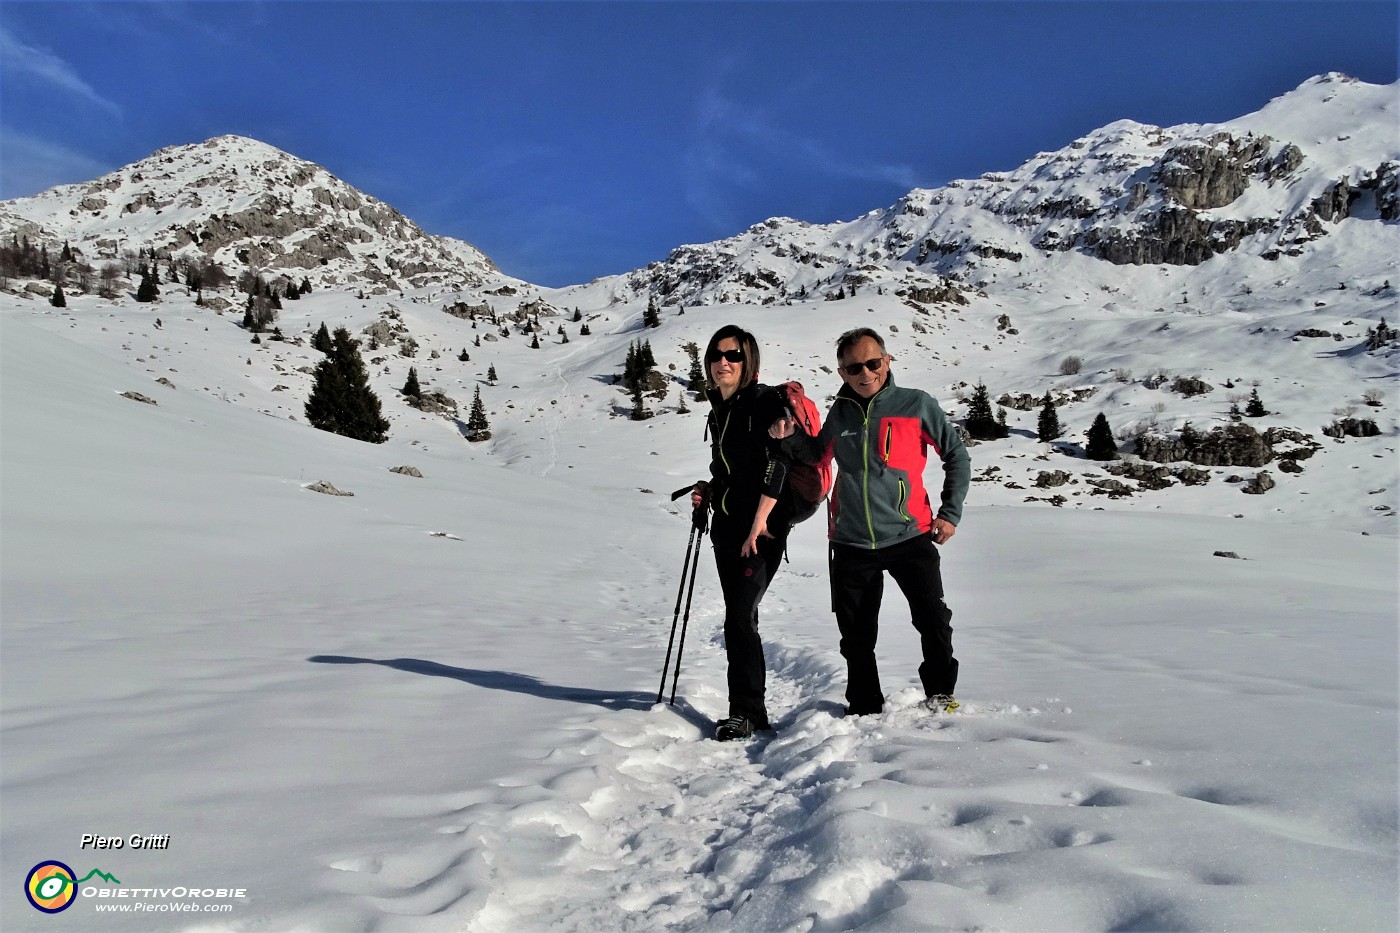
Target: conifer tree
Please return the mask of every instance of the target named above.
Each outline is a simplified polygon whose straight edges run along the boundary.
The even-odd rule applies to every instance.
[[[324,322],[322,322],[318,330],[313,337],[311,343],[313,348],[323,353],[328,354],[332,351],[333,343],[329,332]]]
[[[1038,428],[1037,437],[1042,442],[1048,443],[1062,436],[1063,432],[1058,417],[1057,410],[1050,392],[1047,392],[1043,399],[1043,404],[1038,419]]]
[[[317,365],[311,394],[305,406],[305,417],[313,427],[355,439],[380,444],[386,440],[389,424],[382,416],[380,400],[369,385],[367,370],[359,351],[359,344],[343,326],[334,331],[331,352]]]
[[[312,289],[311,283],[309,282],[309,278],[304,277],[299,288],[299,293],[303,295],[311,293]]]
[[[401,391],[403,395],[414,398],[421,398],[421,388],[416,368],[411,366],[405,383]]]
[[[660,327],[660,317],[658,308],[654,296],[649,299],[647,308],[643,316],[643,322],[645,327],[650,328],[656,328]]]
[[[581,310],[576,307],[572,319],[573,322],[582,322],[582,315]]]
[[[973,394],[965,424],[966,429],[972,438],[982,440],[1005,438],[1009,435],[1009,430],[997,421],[992,412],[988,391],[980,381]]]
[[[1201,439],[1200,433],[1188,421],[1184,424],[1179,433],[1179,439],[1181,443],[1185,448],[1188,454],[1200,445]]]
[[[487,378],[489,382],[494,383],[498,381],[497,371],[493,363],[488,368]]]
[[[73,263],[75,258],[70,246],[69,242],[65,240],[62,252],[61,253],[61,261],[65,263]]]
[[[1263,417],[1270,413],[1264,408],[1257,389],[1252,390],[1250,398],[1245,407],[1244,414],[1248,417]]]
[[[694,392],[697,402],[704,397],[705,389],[705,377],[699,356],[700,351],[698,345],[693,342],[689,342],[683,346],[691,360],[688,376],[687,391]]]
[[[580,336],[587,336],[591,335],[591,331],[587,323],[582,323],[580,330]]]
[[[51,305],[56,308],[62,308],[66,307],[66,300],[61,283],[55,284],[53,293],[50,299]]]
[[[135,297],[136,301],[146,303],[155,301],[159,294],[159,290],[148,270],[143,269],[140,282]]]
[[[464,348],[458,356],[458,360],[464,362],[470,362],[470,356],[467,350]]]
[[[476,386],[475,393],[468,420],[466,436],[469,441],[476,442],[489,440],[491,436],[489,422],[481,399],[479,386]]]
[[[538,337],[538,333],[535,333],[532,338],[532,341],[529,347],[533,349],[538,349],[541,347],[540,342]]]
[[[1118,459],[1117,446],[1113,438],[1111,429],[1105,415],[1101,411],[1095,419],[1086,434],[1087,438],[1086,455],[1088,459],[1101,461]]]
[[[637,382],[632,386],[631,393],[633,402],[633,406],[631,414],[631,419],[635,421],[646,420],[652,417],[653,413],[646,407],[643,395],[641,382]]]

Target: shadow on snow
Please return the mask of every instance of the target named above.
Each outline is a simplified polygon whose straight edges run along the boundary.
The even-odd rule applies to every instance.
[[[619,692],[551,684],[529,675],[505,671],[491,671],[462,668],[414,658],[376,659],[330,655],[317,655],[306,659],[312,663],[329,664],[374,664],[410,673],[452,679],[483,688],[521,693],[545,699],[594,705],[609,709],[648,709],[656,703],[654,694],[637,691]],[[705,723],[709,721],[683,701],[678,701],[674,710],[685,719]]]

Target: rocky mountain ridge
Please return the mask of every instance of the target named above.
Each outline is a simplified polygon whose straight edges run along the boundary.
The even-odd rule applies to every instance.
[[[1400,147],[1396,141],[1396,86],[1373,86],[1337,73],[1315,77],[1255,113],[1223,124],[1158,127],[1122,120],[1097,130],[1057,151],[1041,153],[1013,171],[911,191],[893,205],[849,222],[821,225],[776,217],[720,242],[678,247],[664,260],[610,281],[619,297],[652,293],[686,305],[721,301],[770,303],[891,290],[921,303],[953,301],[997,277],[1044,265],[1065,252],[1116,265],[1198,265],[1218,255],[1237,251],[1268,260],[1304,256],[1311,243],[1328,236],[1337,222],[1350,216],[1383,224],[1400,219]]]

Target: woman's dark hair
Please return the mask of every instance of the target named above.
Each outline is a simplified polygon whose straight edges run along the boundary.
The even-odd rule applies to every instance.
[[[711,338],[704,352],[704,368],[707,385],[714,386],[710,376],[710,359],[718,344],[725,339],[734,339],[744,353],[744,360],[741,373],[740,389],[757,381],[760,367],[760,355],[756,338],[750,333],[736,325],[726,325],[718,330]]]

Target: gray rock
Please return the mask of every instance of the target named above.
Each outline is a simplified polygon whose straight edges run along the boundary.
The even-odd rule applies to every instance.
[[[1275,487],[1276,484],[1269,472],[1260,470],[1256,475],[1252,481],[1241,487],[1241,491],[1247,494],[1256,495],[1260,495]]]
[[[147,404],[155,406],[159,404],[156,401],[138,392],[133,391],[121,392],[121,397]]]
[[[419,469],[415,467],[407,465],[403,465],[391,468],[390,471],[391,472],[418,478],[422,478],[423,475]]]
[[[328,495],[339,496],[353,496],[354,492],[349,492],[341,491],[328,482],[324,481],[318,481],[303,487],[311,491]]]

